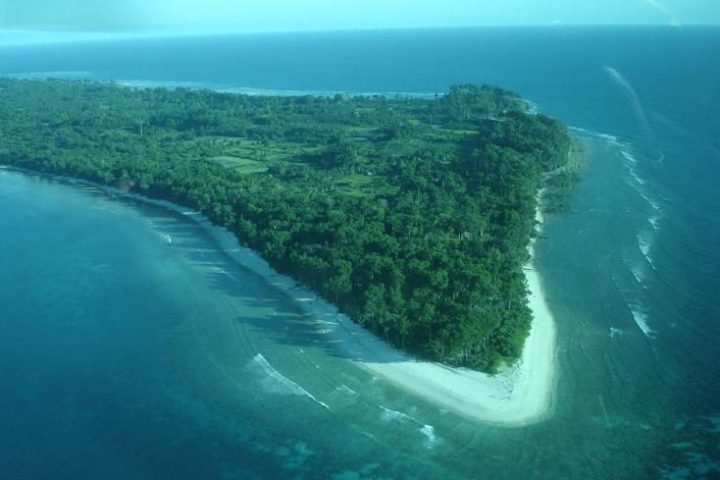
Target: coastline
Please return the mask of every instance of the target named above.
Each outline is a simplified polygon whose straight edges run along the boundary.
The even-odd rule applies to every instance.
[[[531,330],[518,361],[498,374],[492,375],[464,368],[457,368],[417,359],[387,344],[337,310],[337,308],[291,278],[276,272],[254,251],[239,244],[238,240],[232,232],[214,225],[200,213],[167,201],[154,199],[85,180],[8,167],[23,174],[47,176],[74,184],[82,184],[96,188],[109,195],[155,205],[179,214],[196,224],[213,239],[218,247],[231,258],[298,303],[311,321],[316,323],[331,345],[356,365],[408,392],[467,419],[509,427],[521,426],[541,421],[549,415],[555,383],[555,324],[543,295],[540,277],[533,265],[534,261],[535,238],[528,247],[532,259],[524,270],[529,289],[528,301],[533,315]],[[538,230],[542,229],[543,217],[538,204],[535,216]]]
[[[358,363],[363,367],[396,385],[439,406],[469,419],[511,427],[535,423],[549,416],[555,384],[555,357],[556,335],[555,324],[544,296],[539,274],[533,266],[536,240],[532,239],[529,248],[531,259],[530,265],[524,269],[529,288],[529,305],[533,314],[531,330],[524,346],[522,356],[514,365],[495,375],[491,375],[463,368],[454,368],[435,363],[415,360],[379,341],[367,331],[359,333],[347,331],[362,348],[371,349],[373,354],[386,361]],[[538,231],[542,227],[543,217],[538,205],[536,212]]]
[[[543,294],[540,277],[534,266],[535,238],[528,247],[532,258],[524,271],[529,289],[528,301],[533,315],[531,331],[526,340],[521,357],[514,365],[495,375],[418,360],[384,342],[337,310],[337,308],[291,278],[276,272],[254,251],[239,244],[237,239],[230,231],[216,226],[200,214],[168,202],[149,199],[150,202],[191,217],[214,239],[219,247],[236,261],[300,304],[310,319],[317,324],[330,344],[346,355],[356,365],[410,393],[467,419],[507,427],[517,427],[542,421],[550,415],[555,383],[555,323]],[[544,220],[538,204],[535,217],[539,234]],[[142,201],[149,200],[139,195],[125,194]]]

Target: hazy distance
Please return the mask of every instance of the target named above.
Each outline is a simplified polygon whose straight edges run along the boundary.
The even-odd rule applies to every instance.
[[[244,32],[359,29],[376,28],[445,27],[470,26],[581,24],[720,24],[720,11],[715,0],[547,0],[453,0],[449,1],[427,0],[274,0],[252,1],[230,0],[0,0],[0,30],[33,30],[113,32],[173,30],[194,32],[200,30],[210,32],[214,30]]]

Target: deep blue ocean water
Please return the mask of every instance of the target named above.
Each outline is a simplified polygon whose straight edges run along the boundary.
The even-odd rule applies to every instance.
[[[307,339],[307,348],[286,339],[302,318],[298,304],[230,261],[197,226],[165,210],[110,197],[89,187],[0,171],[0,479],[158,478],[718,478],[720,470],[720,126],[720,28],[564,28],[480,29],[235,36],[0,48],[0,74],[29,77],[71,77],[121,81],[141,86],[168,85],[251,91],[434,94],[454,83],[493,83],[519,92],[544,112],[566,121],[586,146],[588,163],[568,214],[549,217],[538,245],[537,259],[549,303],[557,321],[559,376],[552,418],[540,424],[512,429],[475,425],[382,383]]]

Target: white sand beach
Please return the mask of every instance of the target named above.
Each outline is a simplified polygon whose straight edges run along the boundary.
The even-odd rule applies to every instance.
[[[494,376],[463,368],[452,368],[441,364],[417,360],[385,343],[341,313],[336,308],[290,278],[277,273],[255,252],[239,245],[233,234],[226,230],[214,226],[200,214],[171,203],[130,194],[134,198],[179,212],[196,222],[214,238],[220,248],[242,265],[259,275],[272,285],[292,297],[299,303],[327,337],[328,344],[334,346],[360,367],[408,392],[435,404],[438,408],[453,412],[471,420],[511,427],[525,425],[539,421],[549,416],[555,383],[555,324],[543,295],[540,277],[531,264],[524,269],[530,292],[529,302],[533,315],[532,329],[517,363]],[[542,225],[543,217],[538,209],[536,216],[539,229]],[[534,259],[534,239],[529,248]],[[104,187],[108,192],[121,193],[115,189]]]
[[[517,363],[499,374],[491,375],[463,368],[452,368],[441,364],[417,360],[385,343],[357,324],[312,292],[298,285],[290,278],[277,274],[254,251],[238,246],[232,234],[213,228],[215,238],[239,262],[262,276],[276,287],[292,295],[319,324],[328,341],[350,357],[359,366],[409,392],[468,419],[507,426],[520,426],[540,421],[549,415],[555,383],[555,323],[543,295],[540,278],[534,267],[529,266],[524,270],[530,291],[529,302],[534,320],[521,357]],[[538,210],[535,218],[541,228],[543,218]],[[534,259],[534,239],[529,249]]]
[[[529,302],[534,318],[530,334],[526,341],[521,359],[514,365],[498,375],[490,375],[468,369],[448,367],[440,364],[415,360],[380,341],[368,332],[344,318],[338,318],[336,328],[328,328],[328,332],[345,348],[358,351],[359,364],[379,376],[408,391],[434,403],[440,407],[474,420],[509,426],[519,426],[539,421],[549,415],[555,382],[555,324],[543,295],[539,274],[534,268],[528,267],[525,271],[530,291]],[[327,310],[313,301],[313,307],[319,315]],[[536,217],[541,226],[542,218],[539,210]],[[534,245],[530,245],[531,254],[534,254]]]

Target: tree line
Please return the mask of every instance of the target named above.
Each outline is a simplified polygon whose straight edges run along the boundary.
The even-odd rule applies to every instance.
[[[83,178],[194,208],[235,233],[241,243],[259,252],[274,268],[303,282],[352,318],[388,342],[424,358],[490,371],[519,357],[532,320],[522,267],[528,260],[527,245],[534,231],[535,198],[547,174],[566,166],[572,145],[564,124],[545,116],[530,113],[519,96],[492,86],[460,85],[433,99],[372,96],[297,97],[233,95],[204,90],[133,89],[110,83],[0,79],[0,163]]]

